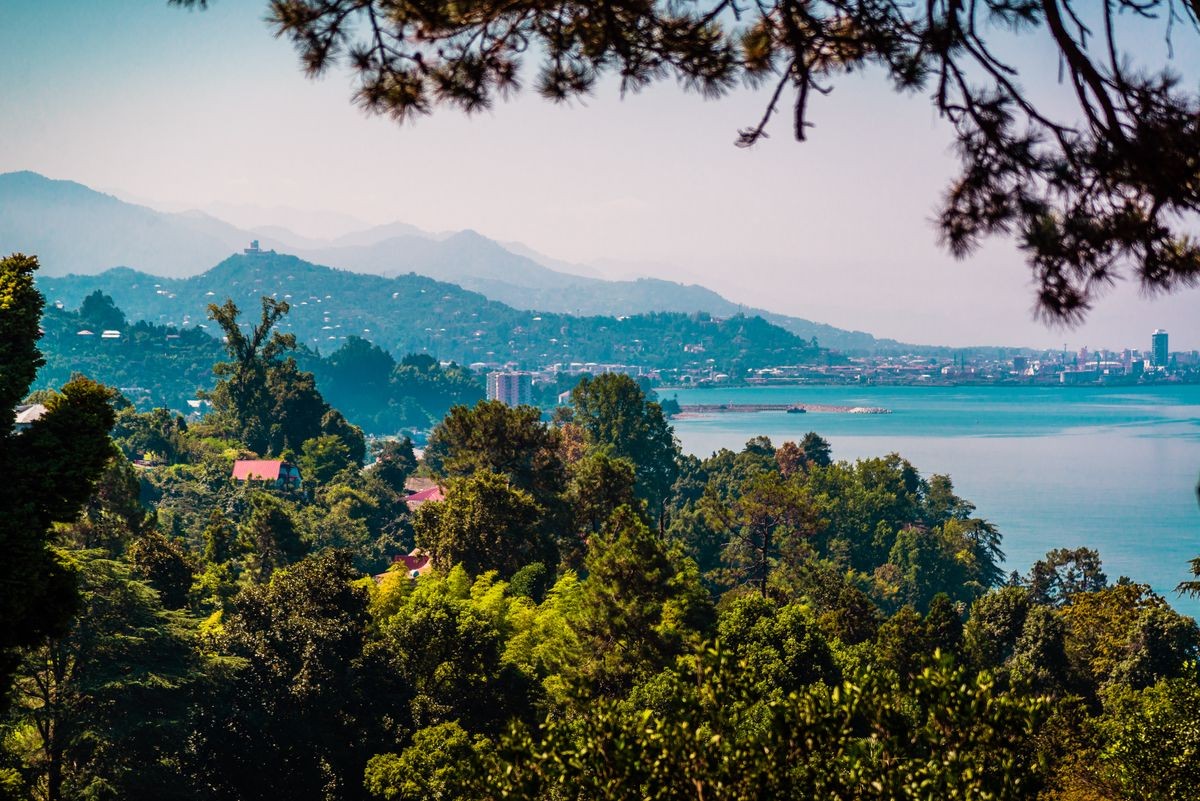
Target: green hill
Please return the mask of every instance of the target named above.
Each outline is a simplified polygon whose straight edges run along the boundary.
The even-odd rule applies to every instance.
[[[312,350],[327,354],[354,335],[370,340],[394,354],[425,353],[461,363],[515,364],[526,369],[573,362],[619,363],[662,369],[709,366],[727,372],[768,365],[806,363],[821,356],[811,343],[758,317],[735,316],[720,321],[705,314],[657,313],[615,317],[588,317],[518,310],[455,286],[412,274],[392,278],[348,272],[312,264],[291,256],[266,253],[231,257],[206,272],[187,279],[165,279],[121,267],[94,276],[40,276],[38,284],[50,302],[74,309],[97,288],[112,297],[130,319],[182,328],[207,327],[206,305],[231,298],[249,314],[255,314],[262,294],[288,299],[293,309],[282,325]]]

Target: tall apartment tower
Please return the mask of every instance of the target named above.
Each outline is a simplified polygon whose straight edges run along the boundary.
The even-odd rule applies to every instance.
[[[487,400],[498,400],[509,406],[533,405],[532,382],[532,375],[527,372],[492,372],[487,375]]]
[[[1168,367],[1169,357],[1168,334],[1165,330],[1157,329],[1152,334],[1152,361],[1154,367]]]

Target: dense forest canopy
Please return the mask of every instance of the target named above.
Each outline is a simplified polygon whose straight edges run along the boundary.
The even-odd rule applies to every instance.
[[[762,436],[704,459],[683,455],[659,406],[627,375],[606,375],[578,384],[567,407],[548,422],[536,409],[485,401],[454,406],[435,428],[423,460],[406,439],[381,443],[369,468],[364,440],[299,364],[294,341],[280,329],[288,304],[265,296],[253,315],[227,301],[208,310],[228,338],[211,360],[213,412],[194,422],[161,408],[142,412],[118,393],[82,378],[33,396],[51,411],[25,431],[5,435],[7,466],[51,481],[15,486],[31,515],[8,517],[6,544],[25,548],[3,586],[7,705],[0,715],[0,798],[320,799],[802,798],[1125,799],[1190,797],[1196,782],[1199,628],[1143,584],[1108,577],[1093,550],[1057,548],[1023,575],[1004,576],[1001,533],[942,475],[926,476],[898,454],[845,463],[817,433],[779,446]],[[0,271],[11,332],[1,364],[14,404],[27,392],[39,360],[34,345],[41,300],[30,282],[35,262],[15,256]],[[341,353],[332,369],[429,371],[432,366],[416,356],[396,365],[364,342]],[[302,483],[231,478],[237,459],[280,459],[299,466]],[[81,311],[118,324],[114,305],[96,296]],[[409,501],[412,486],[440,487],[431,500]]]
[[[222,359],[223,343],[200,327],[177,328],[140,321],[130,324],[110,297],[96,289],[85,297],[79,312],[50,307],[43,317],[40,343],[45,363],[39,370],[33,387],[44,390],[60,385],[79,372],[117,388],[141,411],[162,408],[185,413],[202,411],[206,406],[192,406],[215,387],[214,363]],[[480,374],[452,363],[445,366],[426,354],[407,354],[398,359],[370,342],[352,335],[326,356],[299,345],[290,352],[298,369],[312,374],[318,390],[329,397],[331,404],[369,434],[386,435],[429,428],[457,404],[472,403],[484,396],[484,378]],[[100,333],[105,330],[118,332],[118,337],[106,340]]]
[[[0,389],[9,408],[41,402],[40,418],[0,427],[4,519],[0,527],[0,798],[340,799],[962,799],[1074,801],[1193,798],[1200,783],[1200,628],[1136,578],[1109,579],[1099,554],[1064,540],[1025,573],[1004,573],[1002,535],[944,475],[925,475],[899,454],[846,462],[817,434],[779,445],[762,436],[705,458],[683,455],[662,410],[633,379],[615,374],[581,382],[552,421],[530,408],[456,401],[435,426],[424,460],[404,438],[381,444],[368,468],[365,436],[322,390],[287,324],[293,299],[254,284],[207,298],[207,320],[226,335],[217,349],[178,333],[181,349],[211,373],[211,414],[191,422],[163,408],[139,409],[119,392],[79,375],[29,395],[39,366],[39,321],[72,316],[128,332],[120,302],[90,294],[77,313],[49,312],[32,282],[37,260],[17,254],[0,262]],[[844,72],[874,65],[904,91],[926,87],[957,134],[963,171],[949,189],[940,223],[949,247],[962,254],[988,234],[1014,233],[1027,251],[1046,313],[1074,320],[1118,273],[1134,273],[1149,290],[1189,285],[1200,275],[1200,250],[1186,231],[1197,200],[1197,98],[1192,87],[1122,58],[1127,19],[1157,14],[1169,37],[1194,38],[1197,5],[1169,0],[894,2],[396,2],[392,0],[272,0],[271,19],[315,75],[345,58],[366,107],[404,119],[443,103],[474,111],[515,86],[527,52],[542,61],[538,90],[556,100],[587,92],[607,72],[632,89],[670,76],[714,96],[742,79],[771,87],[764,121],[741,133],[743,145],[760,138],[786,92],[792,92],[794,132],[804,138],[810,102]],[[1079,117],[1061,121],[1027,101],[1016,70],[995,56],[995,37],[1049,37]],[[433,380],[434,364],[352,340],[326,359],[335,376],[367,374],[374,393]],[[235,469],[248,461],[294,467],[304,480],[276,480]],[[685,337],[694,319],[652,319],[647,328]],[[142,324],[144,343],[165,330]],[[746,321],[724,339],[734,350]]]
[[[706,313],[653,313],[624,316],[578,316],[512,308],[451,284],[412,274],[389,278],[334,269],[282,254],[235,255],[202,274],[184,279],[166,279],[119,267],[97,275],[41,278],[38,286],[52,300],[74,309],[96,290],[108,295],[128,318],[185,329],[209,323],[205,320],[207,304],[229,297],[237,303],[257,305],[264,294],[291,304],[281,327],[302,345],[325,356],[355,336],[374,342],[398,359],[409,353],[423,353],[460,364],[514,362],[528,368],[575,363],[618,363],[665,369],[709,365],[722,372],[739,375],[749,368],[790,364],[825,363],[829,357],[816,341],[799,337],[756,316],[735,315],[721,320]]]

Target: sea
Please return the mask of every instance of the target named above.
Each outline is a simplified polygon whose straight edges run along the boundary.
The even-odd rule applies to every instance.
[[[1122,576],[1150,585],[1182,613],[1200,618],[1200,600],[1175,594],[1176,584],[1190,577],[1189,560],[1200,555],[1200,509],[1196,488],[1200,475],[1200,385],[1155,385],[1131,387],[855,386],[778,386],[659,390],[660,399],[675,398],[681,404],[818,404],[847,407],[883,407],[889,414],[751,412],[686,415],[672,422],[684,451],[704,457],[723,447],[739,451],[752,436],[766,435],[777,445],[813,430],[830,441],[834,459],[852,460],[899,452],[924,475],[949,474],[959,496],[974,502],[978,514],[996,524],[1003,536],[1006,570],[1024,573],[1051,548],[1085,546],[1099,551],[1110,582]]]

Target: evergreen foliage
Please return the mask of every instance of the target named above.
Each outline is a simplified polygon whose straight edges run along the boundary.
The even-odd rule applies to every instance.
[[[52,560],[65,584],[36,574],[2,603],[29,616],[23,639],[6,641],[16,679],[9,708],[0,713],[0,791],[15,798],[320,799],[662,798],[1043,799],[1185,798],[1194,784],[1198,630],[1143,584],[1107,582],[1097,553],[1053,550],[1022,579],[1002,587],[1000,533],[942,475],[925,476],[899,455],[844,463],[816,434],[777,447],[764,436],[704,459],[681,455],[660,408],[630,378],[610,375],[580,383],[570,408],[546,423],[536,410],[485,402],[453,408],[436,429],[422,461],[407,439],[376,444],[377,463],[363,470],[364,442],[295,361],[264,353],[277,305],[261,321],[250,329],[223,372],[215,418],[189,424],[165,410],[119,409],[114,448],[104,433],[114,418],[110,391],[81,377],[47,400],[51,427],[7,434],[6,457],[41,466],[47,486],[17,485],[41,506],[8,505],[31,556]],[[306,473],[301,488],[233,482],[230,467],[263,435]],[[445,498],[409,509],[406,486],[415,475],[439,481]],[[379,352],[357,343],[342,366],[360,359],[387,367]],[[417,356],[393,368],[430,372],[431,361]],[[2,346],[29,359],[37,352],[7,339]]]
[[[46,401],[47,412],[25,431],[14,430],[14,410],[30,389],[42,359],[37,347],[43,299],[32,283],[38,264],[36,258],[15,254],[0,260],[0,413],[7,416],[0,428],[0,468],[5,478],[0,484],[0,619],[0,710],[4,709],[13,671],[20,657],[18,649],[33,646],[66,630],[79,603],[73,572],[52,550],[51,523],[70,521],[80,512],[113,451],[107,434],[114,421],[110,391],[86,378],[74,377]]]

